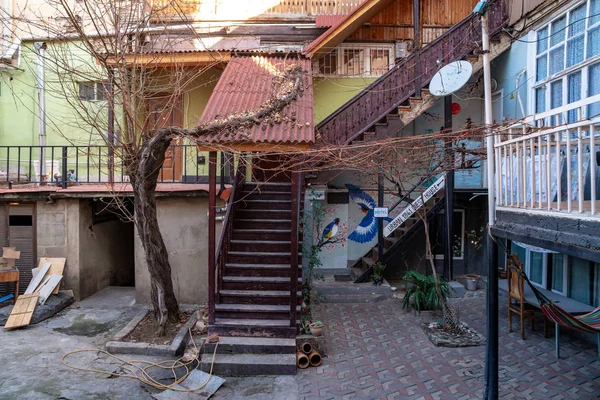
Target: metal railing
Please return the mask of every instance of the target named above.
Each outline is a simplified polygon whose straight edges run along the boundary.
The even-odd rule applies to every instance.
[[[318,14],[347,14],[364,0],[333,0],[329,1],[315,0],[251,0],[242,2],[238,0],[149,0],[147,9],[151,14],[151,19],[172,18],[178,18],[185,17],[192,18],[201,16],[203,20],[209,19],[230,18],[232,14],[237,15],[245,15],[249,17],[257,17],[298,16],[313,17]]]
[[[65,187],[76,184],[129,183],[129,178],[121,149],[104,146],[91,146],[0,146],[0,182],[7,182],[9,186],[25,184],[55,184]],[[195,145],[171,145],[166,152],[166,158],[158,177],[158,183],[202,183],[207,182],[208,170],[205,153],[199,151]],[[229,176],[228,165],[221,169],[221,181],[230,182]]]
[[[600,139],[599,134],[600,115],[588,116],[588,111],[600,104],[600,95],[596,95],[550,111],[534,115],[498,131],[495,138],[496,206],[543,211],[562,212],[598,216],[598,179],[597,168],[600,161]]]
[[[471,14],[422,49],[415,51],[397,64],[388,72],[317,125],[316,129],[326,143],[337,145],[351,142],[414,95],[420,95],[419,91],[428,83],[440,67],[452,61],[463,59],[481,47],[481,23],[479,15]],[[505,0],[494,0],[488,6],[489,35],[493,36],[503,28],[507,21]]]

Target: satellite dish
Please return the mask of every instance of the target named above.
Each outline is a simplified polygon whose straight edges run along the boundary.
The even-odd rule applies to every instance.
[[[429,85],[429,90],[432,95],[441,97],[449,95],[461,89],[469,80],[472,74],[473,68],[470,62],[464,61],[455,61],[441,68],[432,78]]]

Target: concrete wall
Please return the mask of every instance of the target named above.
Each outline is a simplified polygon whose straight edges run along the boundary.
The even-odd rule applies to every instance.
[[[79,265],[81,278],[80,285],[80,297],[85,298],[108,286],[134,286],[134,232],[133,223],[124,223],[119,220],[115,220],[94,224],[92,222],[92,209],[88,200],[81,200],[79,210],[79,240],[80,258]]]
[[[38,201],[36,206],[37,218],[37,254],[38,260],[42,257],[66,257],[66,263],[63,280],[60,288],[73,290],[76,299],[81,299],[80,286],[80,280],[86,278],[80,274],[79,219],[79,199],[65,199],[52,202]]]
[[[208,248],[208,199],[204,197],[197,198],[157,198],[157,210],[160,228],[168,251],[172,270],[172,276],[176,297],[180,303],[198,304],[207,302],[208,296],[208,262],[207,258]],[[150,303],[150,279],[142,246],[137,233],[135,239],[135,265],[136,301],[142,303]],[[221,224],[217,221],[217,242],[220,232]]]

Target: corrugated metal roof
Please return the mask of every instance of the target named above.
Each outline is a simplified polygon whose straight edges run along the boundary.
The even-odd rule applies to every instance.
[[[285,71],[296,66],[301,67],[303,72],[301,90],[297,98],[276,115],[250,127],[247,131],[240,131],[230,135],[216,134],[210,137],[204,137],[201,142],[210,143],[314,143],[312,82],[311,64],[309,60],[299,55],[287,56],[288,57],[265,56],[236,56],[231,59],[220,78],[199,121],[200,126],[228,116],[250,114],[256,112],[265,104],[286,89],[281,85],[290,81],[281,79]]]
[[[318,14],[316,15],[315,16],[315,23],[316,27],[320,28],[325,27],[330,27],[334,25],[335,25],[347,15],[345,14]]]

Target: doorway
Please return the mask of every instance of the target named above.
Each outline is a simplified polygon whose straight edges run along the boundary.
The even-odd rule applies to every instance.
[[[154,132],[159,129],[170,126],[183,127],[183,100],[181,96],[174,98],[172,94],[156,95],[146,101],[147,114],[146,128],[151,132]],[[165,160],[158,177],[159,182],[182,182],[183,158],[183,141],[179,138],[172,141],[171,145],[167,150],[165,154]]]

